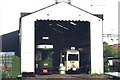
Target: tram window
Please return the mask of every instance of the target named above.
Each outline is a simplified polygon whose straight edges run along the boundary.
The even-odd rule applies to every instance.
[[[68,58],[69,61],[73,60],[78,61],[78,54],[70,54],[69,53]]]
[[[42,51],[42,52],[41,56],[42,60],[51,60],[51,52],[49,51]]]

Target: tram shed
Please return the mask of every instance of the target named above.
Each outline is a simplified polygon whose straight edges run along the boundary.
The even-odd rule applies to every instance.
[[[80,57],[80,67],[86,70],[89,65],[89,67],[87,73],[99,73],[97,74],[103,73],[104,68],[103,67],[103,48],[102,35],[103,21],[103,17],[102,19],[101,15],[93,14],[82,9],[71,4],[64,2],[60,2],[56,4],[53,4],[42,9],[29,13],[27,13],[20,18],[20,34],[21,54],[21,73],[26,72],[35,73],[35,59],[36,45],[40,43],[44,43],[45,42],[41,40],[41,37],[47,36],[51,39],[49,39],[49,43],[52,43],[54,46],[54,54],[55,52],[53,59],[54,64],[52,64],[56,67],[58,67],[60,60],[59,56],[61,55],[59,54],[74,46],[77,50],[81,50],[82,49]],[[84,73],[86,72],[84,71],[83,71]],[[98,45],[97,47],[95,46]]]

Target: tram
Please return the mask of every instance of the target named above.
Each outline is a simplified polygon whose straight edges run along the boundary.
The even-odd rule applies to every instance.
[[[53,49],[53,45],[49,44],[39,44],[41,45],[37,45],[36,56],[36,74],[52,74],[53,63],[52,59]]]
[[[71,47],[71,50],[67,50],[64,54],[64,63],[63,63],[65,67],[66,71],[66,72],[71,71],[78,71],[80,68],[80,52],[77,50],[75,50],[75,47]]]

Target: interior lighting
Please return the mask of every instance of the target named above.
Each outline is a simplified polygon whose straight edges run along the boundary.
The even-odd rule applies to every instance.
[[[68,30],[70,29],[59,24],[56,25],[67,30]]]
[[[55,31],[60,33],[64,33],[63,32],[58,30],[54,28],[51,28]]]
[[[73,23],[75,22],[71,22],[69,23],[75,26],[78,24]]]

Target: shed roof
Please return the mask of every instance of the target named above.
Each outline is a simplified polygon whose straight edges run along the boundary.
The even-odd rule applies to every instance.
[[[60,2],[56,4],[52,4],[43,8],[36,10],[32,12],[26,13],[28,12],[21,13],[21,17],[29,16],[30,15],[38,12],[46,9],[50,7],[55,6],[59,4],[65,3],[66,5],[70,5],[70,6],[85,12],[89,14],[97,17],[103,20],[103,14],[93,14],[83,9],[71,4],[64,2]],[[63,7],[63,6],[62,5],[62,7]]]

